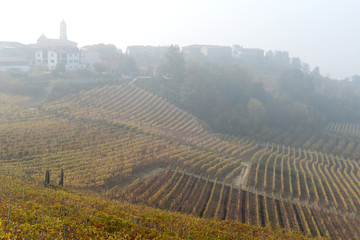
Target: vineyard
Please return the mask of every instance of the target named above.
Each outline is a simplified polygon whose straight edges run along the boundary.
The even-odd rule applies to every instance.
[[[224,141],[213,134],[208,133],[202,126],[196,118],[166,101],[143,90],[134,86],[127,84],[116,86],[107,86],[86,91],[79,94],[70,95],[56,102],[42,106],[42,109],[48,113],[73,119],[77,119],[97,121],[105,121],[111,123],[118,123],[136,127],[144,131],[164,137],[170,140],[179,142],[208,150],[226,154],[235,157],[242,157],[253,151],[258,147],[253,141],[249,142],[241,141],[234,144],[228,141]]]
[[[118,198],[124,198],[128,201],[138,203],[146,203],[151,206],[194,215],[199,217],[212,218],[223,220],[236,220],[245,223],[261,226],[265,226],[272,222],[288,230],[301,231],[310,235],[317,236],[332,237],[336,239],[356,239],[360,232],[359,223],[360,219],[351,214],[340,214],[335,211],[328,211],[321,208],[315,204],[310,204],[306,202],[268,195],[264,192],[249,189],[245,190],[240,189],[228,184],[210,180],[209,177],[196,176],[185,172],[181,172],[177,169],[173,172],[169,168],[159,175],[155,174],[142,183],[138,181],[121,191],[113,191],[108,194],[112,194]],[[339,231],[339,229],[346,229],[346,231]]]
[[[30,175],[36,179],[42,180],[45,171],[50,170],[54,176],[58,175],[62,168],[66,173],[66,180],[69,185],[81,188],[97,188],[115,185],[119,182],[128,182],[136,176],[150,172],[157,168],[166,167],[170,164],[179,166],[195,173],[206,172],[222,179],[233,180],[243,171],[244,164],[241,157],[245,157],[258,148],[254,141],[242,139],[232,143],[220,139],[209,134],[204,135],[198,138],[193,137],[191,145],[184,141],[175,142],[170,138],[157,135],[153,132],[144,131],[134,124],[128,125],[126,121],[101,121],[90,116],[86,119],[72,118],[51,114],[43,111],[41,107],[30,109],[15,105],[0,105],[4,117],[1,126],[0,139],[3,144],[0,153],[3,168],[23,174]]]
[[[58,185],[60,173],[65,173],[65,186],[71,190],[105,193],[107,198],[114,198],[117,206],[123,201],[194,215],[205,219],[195,221],[215,222],[206,219],[230,220],[265,227],[276,232],[279,226],[289,231],[299,231],[309,235],[337,239],[356,239],[360,234],[359,214],[360,208],[360,167],[358,161],[360,154],[360,145],[354,134],[358,132],[355,125],[329,124],[327,131],[331,133],[321,135],[288,131],[278,135],[270,132],[262,137],[272,139],[268,143],[246,138],[240,138],[212,133],[202,125],[198,119],[163,99],[130,84],[116,85],[107,85],[67,96],[54,102],[49,102],[30,107],[26,104],[32,98],[0,94],[0,172],[20,176],[42,186],[46,171],[50,171],[50,186]],[[155,234],[168,234],[185,238],[190,229],[184,230],[178,223],[176,230],[158,226],[147,231]],[[209,233],[206,238],[237,239],[239,235]],[[0,220],[7,221],[5,211],[9,206],[2,196],[0,203],[4,204]],[[19,200],[19,193],[14,197],[11,193],[8,202]],[[140,227],[131,216],[131,229]],[[142,208],[149,212],[151,208],[128,205],[130,209]],[[22,227],[9,230],[5,224],[8,233],[13,234]],[[42,230],[33,235],[45,234]],[[276,143],[289,143],[284,146]]]
[[[258,152],[252,160],[250,173],[248,176],[248,185],[265,192],[272,193],[280,195],[284,198],[298,199],[301,201],[306,201],[318,204],[328,208],[336,208],[337,211],[358,213],[360,207],[359,188],[360,175],[358,162],[348,159],[330,154],[318,152],[310,152],[302,149],[286,148],[284,146],[276,149],[270,148]]]
[[[339,123],[338,123],[329,123],[327,127],[328,131],[335,134],[343,135],[353,137],[360,137],[360,124]]]
[[[302,148],[319,152],[324,152],[335,155],[342,155],[346,158],[354,159],[356,160],[360,159],[360,144],[359,139],[356,135],[356,125],[352,124],[338,123],[330,123],[324,133],[322,132],[313,133],[312,131],[304,132],[303,130],[299,129],[292,131],[285,130],[281,132],[271,131],[264,133],[260,136],[253,136],[258,139],[262,139],[267,142],[298,148]]]
[[[203,219],[181,214],[162,211],[147,207],[107,199],[89,192],[77,192],[67,189],[51,189],[32,184],[25,180],[0,172],[0,239],[155,239],[224,239],[255,238],[259,239],[263,237],[274,239],[309,239],[296,232],[285,232],[279,228],[275,229],[257,227],[232,221],[220,221],[213,219]]]

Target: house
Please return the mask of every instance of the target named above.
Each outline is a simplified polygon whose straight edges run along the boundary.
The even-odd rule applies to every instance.
[[[227,59],[231,59],[232,55],[232,51],[231,47],[227,46],[208,45],[207,46],[203,46],[201,49],[201,52],[204,57],[211,59],[222,60]]]
[[[67,39],[66,24],[63,20],[60,26],[60,35],[59,39],[52,39],[48,38],[43,34],[38,38],[37,43],[30,45],[30,47],[33,51],[34,55],[34,64],[47,66],[49,70],[53,70],[58,63],[63,63],[66,70],[75,70],[79,68],[85,68],[81,63],[81,55],[76,42],[71,41]]]
[[[167,50],[169,46],[150,46],[137,45],[133,46],[128,46],[126,50],[126,52],[129,56],[134,58],[137,62],[142,63],[146,62],[147,63],[157,63],[161,61],[162,57]]]
[[[17,71],[26,72],[30,71],[31,67],[30,68],[31,61],[29,55],[30,55],[27,46],[23,44],[15,42],[0,42],[0,71]]]
[[[199,58],[200,57],[214,60],[218,60],[231,59],[232,55],[232,51],[231,47],[227,46],[207,45],[199,45],[196,44],[192,45],[186,46],[182,48],[182,52],[184,53],[184,56],[189,57]]]
[[[100,62],[100,55],[99,51],[96,51],[92,50],[87,47],[83,47],[80,51],[81,55],[81,61],[82,67],[88,69],[92,69],[94,68],[94,64]]]
[[[234,45],[233,48],[233,57],[236,58],[241,58],[249,60],[260,60],[264,58],[264,50],[256,48],[243,48],[243,47],[238,45]]]
[[[128,46],[126,50],[126,54],[127,54],[131,57],[132,57],[136,60],[139,72],[140,75],[147,76],[151,75],[149,76],[155,75],[156,69],[161,62],[164,54],[167,50],[169,46],[150,46],[137,45],[133,46]]]
[[[0,71],[8,71],[13,70],[27,72],[33,69],[37,66],[43,67],[48,70],[54,70],[57,64],[62,63],[67,71],[86,68],[91,69],[93,68],[93,64],[100,61],[99,52],[84,48],[80,50],[79,49],[76,42],[68,40],[66,23],[63,20],[60,25],[60,35],[58,39],[54,39],[48,38],[43,34],[38,38],[36,43],[27,45],[15,42],[0,42]]]
[[[182,47],[182,51],[185,57],[192,57],[196,58],[203,57],[202,48],[206,46],[205,45],[201,45],[193,44],[188,46]]]

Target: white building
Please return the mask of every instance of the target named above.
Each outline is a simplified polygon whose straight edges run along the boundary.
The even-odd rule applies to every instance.
[[[30,45],[34,49],[35,59],[34,64],[47,66],[48,70],[53,70],[58,63],[63,63],[66,70],[75,70],[79,68],[85,68],[81,63],[81,55],[76,42],[73,42],[67,39],[66,29],[66,25],[64,21],[60,25],[60,35],[59,39],[51,39],[47,38],[44,34],[38,39],[36,44]]]
[[[78,69],[93,69],[94,63],[100,62],[99,52],[85,48],[81,50],[77,47],[77,43],[67,39],[66,23],[63,20],[60,25],[60,35],[58,39],[52,39],[48,38],[43,34],[38,38],[37,43],[28,45],[15,42],[0,42],[0,71],[19,71],[28,72],[40,65],[42,70],[46,69],[49,71],[54,70],[59,63],[63,64],[66,71],[72,71]]]

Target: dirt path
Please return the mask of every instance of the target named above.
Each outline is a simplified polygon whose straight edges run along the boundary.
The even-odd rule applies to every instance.
[[[134,84],[137,80],[142,79],[149,79],[152,77],[150,76],[142,76],[138,77],[135,77],[135,78],[131,80],[129,84],[134,86]]]
[[[160,168],[157,168],[147,172],[144,172],[137,176],[143,179],[145,179],[151,176],[156,172],[159,174],[165,171],[167,169],[163,167],[158,167]]]
[[[249,164],[247,163],[242,163],[244,166],[241,171],[239,176],[237,177],[236,178],[234,182],[234,186],[237,188],[241,188],[239,187],[244,184],[249,171]]]

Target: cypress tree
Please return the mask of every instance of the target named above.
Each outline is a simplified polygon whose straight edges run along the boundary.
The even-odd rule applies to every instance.
[[[45,181],[44,186],[47,187],[49,185],[50,181],[50,174],[49,170],[46,170]]]
[[[63,182],[64,178],[63,180],[64,176],[64,172],[62,168],[61,171],[59,185],[62,186],[63,186]]]

